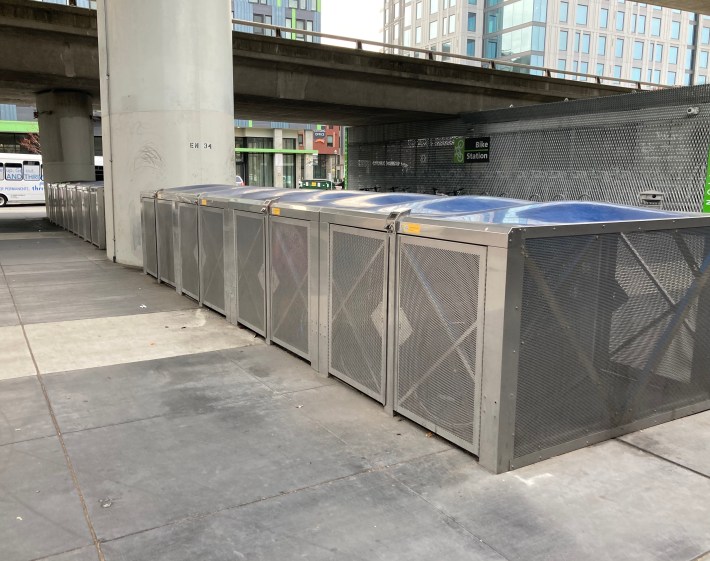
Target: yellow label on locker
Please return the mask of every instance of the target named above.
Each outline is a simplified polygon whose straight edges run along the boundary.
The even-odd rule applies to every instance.
[[[281,209],[279,208],[273,208],[272,210],[272,214],[278,216],[281,214]]]
[[[203,199],[201,201],[202,206],[206,206],[207,204],[207,200]]]
[[[420,234],[421,232],[421,225],[419,224],[407,223],[403,223],[402,226],[402,231],[403,233],[412,234]]]

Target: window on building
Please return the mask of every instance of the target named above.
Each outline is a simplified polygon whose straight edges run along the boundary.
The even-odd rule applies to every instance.
[[[678,56],[679,48],[675,46],[671,46],[669,49],[669,63],[672,64],[677,64],[678,60]]]
[[[661,26],[661,19],[659,18],[652,18],[651,23],[651,35],[654,36],[658,37],[660,36]]]
[[[298,136],[298,144],[299,146],[303,146],[304,142],[304,135],[299,133]]]
[[[588,62],[584,61],[580,62],[580,72],[584,74],[588,74],[588,70],[589,70],[588,66]],[[582,80],[584,80],[583,76],[579,78]]]
[[[609,10],[606,8],[601,8],[600,10],[599,25],[600,28],[605,29],[608,27],[608,18]]]
[[[613,69],[613,77],[616,78],[621,78],[622,71],[622,67],[617,65],[615,65]]]
[[[559,31],[559,50],[562,51],[567,51],[568,39],[568,31]]]
[[[696,84],[698,85],[702,85],[706,83],[706,76],[702,75],[698,75],[696,78]]]
[[[663,44],[657,43],[656,43],[654,47],[654,58],[655,62],[662,62],[663,56]]]
[[[688,49],[687,51],[686,49],[685,64],[685,70],[692,70],[693,64],[693,50]]]
[[[416,19],[421,19],[422,17],[422,3],[421,1],[416,3],[416,8],[415,15]]]
[[[688,86],[691,85],[691,74],[689,73],[685,73],[683,79],[683,84],[684,86]]]
[[[686,40],[687,40],[687,45],[692,46],[695,42],[695,32],[696,26],[693,24],[689,24],[688,27],[688,32]]]
[[[666,84],[671,86],[676,84],[676,72],[670,71],[667,74]]]
[[[621,58],[619,57],[623,57],[624,44],[624,40],[619,38],[617,38],[615,42],[615,56]]]
[[[579,52],[580,44],[580,35],[582,35],[578,32],[575,32],[573,42],[573,51],[575,52]]]
[[[333,147],[334,145],[334,139],[333,135],[327,135],[327,146],[329,147]]]
[[[408,28],[404,30],[403,35],[403,45],[408,47],[412,46],[411,41],[411,30],[412,29]]]
[[[652,83],[659,84],[660,82],[660,70],[655,70],[653,71],[652,80],[651,78]]]
[[[679,21],[672,21],[671,26],[671,39],[679,40],[680,36],[680,25],[681,25]]]
[[[699,62],[699,66],[704,69],[708,68],[708,51],[700,51]]]
[[[453,14],[449,16],[449,33],[455,33],[456,31],[456,18],[455,14]]]
[[[701,38],[701,43],[705,45],[710,44],[710,28],[706,27],[702,27]]]
[[[636,14],[632,14],[631,16],[630,29],[629,31],[631,32],[635,32],[636,30],[636,26],[637,16]]]
[[[619,31],[623,31],[624,27],[624,19],[625,15],[624,12],[622,12],[618,11],[617,13],[616,11],[616,30]]]
[[[468,4],[471,5],[477,5],[477,0],[468,0]]]
[[[576,16],[575,20],[576,24],[581,25],[586,25],[588,18],[588,6],[579,4],[576,10]]]
[[[486,58],[493,59],[497,58],[498,48],[498,44],[496,40],[487,40],[486,43],[486,55],[485,53]]]
[[[438,12],[438,0],[430,0],[430,14],[434,14]]]
[[[566,70],[566,59],[558,59],[557,64],[557,69],[560,70]],[[563,75],[559,75],[559,77],[563,77]]]
[[[606,36],[601,36],[601,34],[598,38],[598,43],[597,54],[600,56],[605,56],[606,52],[606,48],[607,40]]]
[[[405,25],[409,25],[411,23],[412,17],[412,9],[411,5],[405,5],[404,12],[404,17]]]
[[[636,60],[642,60],[643,56],[644,43],[641,41],[634,41],[633,50],[633,59]]]
[[[398,0],[394,5],[394,13],[393,18],[395,19],[399,18],[400,14],[400,3]]]
[[[417,26],[415,29],[415,43],[417,44],[421,44],[422,40],[422,35],[421,26]]]
[[[598,63],[597,62],[596,69],[596,75],[599,76],[603,76],[604,74],[604,64]]]
[[[638,67],[633,67],[632,70],[631,75],[631,79],[635,81],[641,81],[641,75],[642,69]]]
[[[471,39],[467,39],[466,50],[467,57],[468,56],[474,57],[475,55],[475,40]]]
[[[568,20],[568,14],[569,6],[568,2],[561,2],[560,5],[560,13],[559,18],[560,22],[565,22],[565,24]]]
[[[590,34],[584,33],[586,34],[582,34],[582,37],[581,52],[585,54],[589,54],[590,52]]]
[[[467,30],[473,33],[476,29],[476,14],[474,13],[468,13],[467,26]]]
[[[645,34],[646,24],[646,16],[644,15],[639,15],[637,21],[636,32],[641,34]]]
[[[451,51],[451,43],[452,42],[449,41],[442,43],[442,52],[445,53],[450,53]],[[442,56],[442,61],[447,61],[451,58],[447,56]]]
[[[433,39],[437,37],[437,34],[438,20],[434,20],[436,21],[431,21],[429,25],[429,40]]]

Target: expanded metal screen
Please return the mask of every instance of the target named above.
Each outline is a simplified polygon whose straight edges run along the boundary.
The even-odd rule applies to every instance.
[[[91,224],[90,201],[90,195],[88,190],[79,190],[81,214],[80,215],[80,237],[90,242],[91,238]]]
[[[89,241],[98,246],[99,228],[99,211],[97,194],[97,190],[92,190],[89,194],[89,205],[90,227]]]
[[[329,371],[347,381],[381,402],[385,402],[386,330],[387,234],[346,227],[331,226],[330,241],[329,323]]]
[[[270,251],[271,327],[272,339],[305,358],[310,358],[309,334],[309,256],[308,221],[272,217],[270,233]]]
[[[238,321],[262,335],[266,335],[265,264],[265,216],[235,211],[236,233],[237,289],[238,313]]]
[[[349,188],[388,191],[502,196],[537,201],[568,200],[588,200],[640,205],[643,192],[660,192],[664,209],[699,212],[702,208],[710,141],[710,85],[667,90],[477,113],[444,121],[355,127],[350,130],[348,152]],[[490,138],[489,162],[485,163],[454,163],[454,140],[461,137]]]
[[[180,249],[181,265],[181,281],[182,291],[197,300],[199,300],[200,290],[199,263],[198,226],[198,211],[196,205],[184,204],[178,204],[179,220]]]
[[[158,272],[160,280],[175,287],[175,279],[173,219],[173,203],[169,201],[156,200],[157,233],[158,257]]]
[[[710,399],[710,228],[534,239],[526,241],[522,305],[520,353],[515,413],[514,458],[519,458],[598,433]]]
[[[442,241],[402,238],[399,248],[398,262],[399,280],[398,303],[397,358],[395,385],[395,409],[477,454],[479,443],[483,310],[485,291],[486,248]]]
[[[141,207],[142,213],[142,230],[145,262],[144,266],[147,273],[157,278],[157,265],[158,267],[157,254],[156,219],[155,210],[155,203],[154,199],[143,199]]]
[[[225,314],[224,265],[224,242],[223,237],[224,223],[223,210],[199,206],[200,248],[199,256],[200,260],[200,282],[201,300],[203,304],[221,313]]]

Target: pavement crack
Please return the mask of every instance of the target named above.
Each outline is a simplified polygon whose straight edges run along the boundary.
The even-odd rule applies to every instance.
[[[709,475],[689,467],[673,460],[624,440],[617,438],[616,441],[649,455],[687,471],[706,479],[710,479]],[[709,557],[708,561],[710,561]]]

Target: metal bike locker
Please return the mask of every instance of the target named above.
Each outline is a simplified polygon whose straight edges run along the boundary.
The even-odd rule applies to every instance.
[[[199,240],[197,204],[201,195],[209,192],[234,187],[229,185],[198,185],[166,189],[162,189],[156,192],[155,204],[158,280],[176,288],[177,292],[188,295],[199,302],[200,297],[199,274]]]
[[[105,206],[104,195],[104,182],[96,182],[89,188],[90,202],[90,242],[99,249],[106,249],[106,244]]]
[[[201,193],[198,203],[198,210],[200,303],[226,316],[230,322],[234,322],[235,314],[235,294],[236,290],[234,217],[229,207],[232,201],[248,188],[242,187],[226,187],[221,190],[212,190],[206,193]]]
[[[54,184],[49,183],[45,183],[45,187],[44,191],[45,195],[45,205],[47,217],[51,223],[55,223],[53,216],[53,205],[52,207],[53,200],[52,195],[52,191]]]
[[[66,190],[67,184],[65,183],[58,183],[57,186],[57,193],[58,205],[57,213],[58,225],[67,230],[67,194]]]
[[[363,193],[360,197],[330,202],[322,204],[319,231],[320,245],[319,358],[320,372],[332,374],[383,404],[387,402],[387,357],[386,353],[387,335],[389,279],[392,273],[390,266],[390,230],[395,216],[416,204],[440,200],[435,196],[406,193]]]
[[[77,220],[76,215],[76,183],[67,183],[66,190],[67,222],[66,229],[76,235],[76,229],[75,225]]]
[[[333,191],[329,193],[302,189],[283,195],[271,205],[268,222],[268,244],[267,266],[269,281],[267,289],[267,306],[269,322],[269,333],[271,340],[310,362],[314,370],[319,370],[319,310],[320,282],[319,278],[320,244],[319,226],[321,206],[333,202],[362,198],[361,192]]]
[[[141,220],[142,242],[143,268],[144,273],[158,279],[158,259],[157,236],[156,199],[157,194],[156,190],[141,192]]]
[[[268,187],[247,187],[231,201],[229,206],[232,212],[234,227],[234,276],[233,280],[234,298],[234,323],[245,326],[263,337],[270,342],[267,317],[267,286],[269,281],[267,271],[267,219],[268,205],[280,196],[295,192],[293,190]]]
[[[562,202],[523,205],[466,216],[436,217],[406,216],[397,225],[396,327],[394,341],[394,409],[478,456],[481,464],[497,474],[660,422],[710,408],[710,381],[706,366],[710,353],[710,339],[695,335],[710,330],[710,218],[598,203]]]
[[[78,225],[78,236],[91,244],[91,222],[90,199],[90,189],[94,182],[88,183],[79,183],[77,187],[79,216]]]

